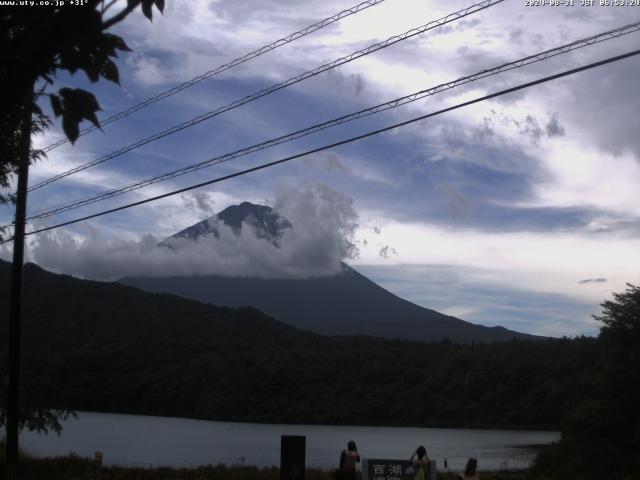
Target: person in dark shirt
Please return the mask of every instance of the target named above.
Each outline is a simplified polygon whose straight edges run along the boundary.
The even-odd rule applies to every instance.
[[[466,465],[465,471],[462,477],[463,480],[479,480],[480,476],[477,470],[477,459],[473,458],[469,458]]]
[[[347,449],[341,452],[339,471],[338,469],[339,476],[339,480],[356,480],[356,463],[360,463],[360,457],[357,450],[357,447],[354,441],[349,441],[347,445]]]

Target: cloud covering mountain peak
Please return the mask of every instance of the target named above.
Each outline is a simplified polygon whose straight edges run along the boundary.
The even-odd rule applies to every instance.
[[[244,224],[253,231],[257,238],[267,240],[276,247],[280,247],[282,237],[287,229],[291,229],[293,225],[288,219],[282,216],[271,207],[264,205],[258,205],[248,202],[243,202],[238,205],[232,205],[215,215],[182,230],[163,241],[160,245],[169,246],[177,245],[176,241],[181,239],[196,240],[205,236],[211,236],[220,239],[220,224],[230,228],[237,235],[241,235]]]
[[[225,276],[271,278],[302,278],[335,274],[342,270],[342,260],[358,254],[352,239],[357,225],[357,218],[351,198],[319,183],[304,183],[297,185],[280,185],[275,190],[275,208],[245,202],[227,208],[218,214],[193,225],[164,240],[152,235],[145,235],[136,240],[107,239],[101,231],[89,226],[87,235],[80,236],[64,230],[54,230],[37,236],[28,242],[28,259],[54,272],[96,279],[116,279],[126,276],[220,275]]]

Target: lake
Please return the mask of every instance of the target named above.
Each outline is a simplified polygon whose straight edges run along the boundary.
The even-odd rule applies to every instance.
[[[73,452],[81,456],[93,457],[95,451],[103,452],[105,465],[140,466],[168,466],[179,467],[223,463],[229,465],[239,464],[263,466],[280,465],[280,435],[306,435],[307,466],[328,469],[337,467],[340,452],[349,440],[355,440],[362,458],[408,458],[418,445],[424,444],[430,457],[436,460],[441,470],[446,456],[450,470],[462,470],[469,456],[477,458],[480,470],[527,468],[533,459],[534,453],[528,446],[551,443],[559,438],[558,432],[463,429],[265,424],[221,422],[165,417],[78,412],[78,418],[65,421],[62,434],[39,435],[32,432],[22,433],[19,444],[25,451],[38,456],[64,455]]]

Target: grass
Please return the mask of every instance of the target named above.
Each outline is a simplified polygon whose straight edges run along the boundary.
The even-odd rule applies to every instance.
[[[230,467],[223,465],[214,465],[181,469],[161,467],[163,468],[109,467],[101,467],[92,460],[74,455],[40,458],[22,457],[20,465],[20,478],[24,480],[203,480],[280,480],[280,471],[277,467],[265,468],[260,468],[249,466],[242,466]],[[482,473],[482,480],[534,480],[533,477],[524,472]],[[335,480],[333,470],[308,469],[305,476],[305,480]],[[438,480],[456,480],[456,474],[440,473]],[[4,463],[2,461],[0,478],[5,479]]]
[[[72,455],[61,457],[39,458],[24,459],[19,467],[20,478],[26,480],[153,480],[279,480],[280,473],[278,468],[237,467],[228,467],[223,465],[207,466],[180,469],[163,467],[157,468],[113,467],[101,467],[92,460]],[[334,480],[332,472],[317,470],[306,470],[306,480]],[[4,467],[2,473],[0,478],[4,478]]]

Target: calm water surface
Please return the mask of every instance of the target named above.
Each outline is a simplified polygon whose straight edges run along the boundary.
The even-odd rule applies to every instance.
[[[187,419],[130,415],[78,412],[78,418],[66,420],[61,436],[50,434],[46,436],[28,432],[21,435],[21,448],[37,456],[65,455],[71,452],[90,457],[97,451],[103,452],[105,465],[168,466],[180,467],[222,463],[230,465],[241,463],[262,466],[279,465],[281,435],[306,435],[308,467],[335,468],[341,451],[352,438],[356,442],[361,456],[368,458],[408,458],[419,444],[425,445],[430,457],[437,460],[439,469],[443,469],[443,461],[446,456],[451,470],[462,470],[468,457],[477,457],[480,470],[498,470],[504,468],[526,468],[534,458],[534,452],[526,446],[545,444],[557,440],[560,435],[556,432],[386,427],[290,425],[219,422]]]

